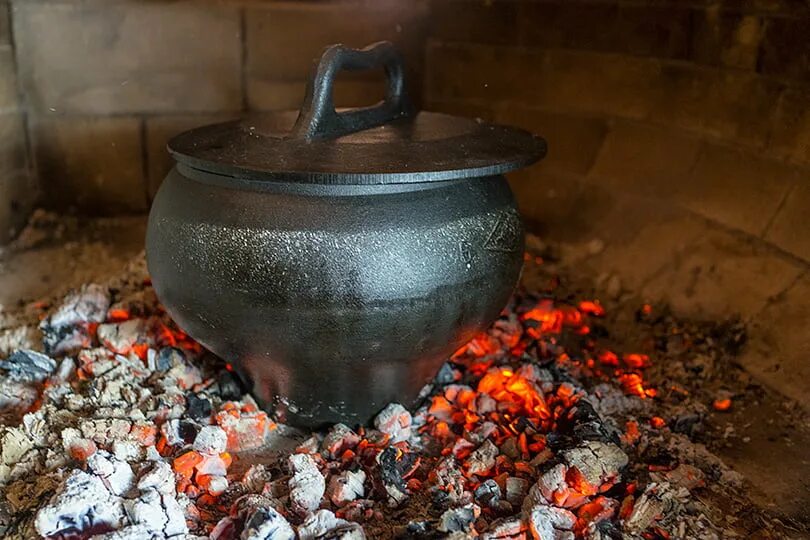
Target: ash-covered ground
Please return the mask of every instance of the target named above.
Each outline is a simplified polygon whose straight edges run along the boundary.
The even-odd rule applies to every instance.
[[[732,360],[745,341],[745,327],[737,321],[683,322],[662,307],[635,301],[609,280],[599,286],[568,274],[551,249],[533,241],[521,288],[495,325],[448,360],[413,408],[391,403],[369,426],[337,425],[321,433],[302,433],[279,424],[258,409],[229,367],[206,352],[179,329],[157,303],[141,255],[114,279],[79,287],[64,297],[42,298],[5,311],[0,336],[0,487],[0,524],[5,538],[367,538],[774,538],[802,536],[807,524],[758,503],[755,486],[716,455],[736,437],[718,420],[752,404],[770,403],[767,392],[753,384]],[[790,409],[777,416],[778,422],[802,422],[800,412]]]

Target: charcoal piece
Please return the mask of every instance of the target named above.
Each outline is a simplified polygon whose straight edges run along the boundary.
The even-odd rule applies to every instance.
[[[206,395],[201,393],[197,394],[191,393],[186,396],[187,404],[186,414],[191,418],[195,420],[201,420],[210,418],[213,408],[211,401]]]
[[[409,411],[400,404],[396,403],[391,403],[382,410],[374,419],[374,424],[377,429],[391,437],[390,441],[394,443],[406,441],[410,438],[411,434],[412,417]]]
[[[245,386],[238,375],[232,371],[225,370],[219,375],[215,390],[221,399],[233,401],[238,400],[245,394]]]
[[[177,366],[181,366],[186,363],[185,353],[180,349],[172,347],[165,347],[160,349],[157,355],[155,363],[157,371],[164,372],[169,370]]]
[[[482,504],[484,506],[491,508],[495,508],[500,500],[501,496],[501,491],[496,481],[492,479],[488,479],[480,484],[474,491],[475,500]]]
[[[67,295],[61,305],[42,322],[41,328],[62,328],[68,326],[75,326],[82,323],[94,322],[100,323],[105,321],[110,302],[109,290],[98,284],[86,284],[81,289]]]
[[[364,486],[367,474],[361,469],[357,471],[345,471],[331,477],[327,487],[327,495],[335,506],[341,507],[359,497],[363,497],[365,493]]]
[[[100,526],[105,526],[115,530],[124,523],[125,517],[121,499],[111,494],[100,478],[80,470],[74,470],[65,479],[48,502],[36,512],[34,525],[38,533],[44,537],[52,537],[74,531],[80,531],[86,534],[87,530]]]
[[[702,420],[703,420],[700,414],[694,413],[686,413],[675,417],[671,425],[672,432],[685,434],[691,438],[703,431]]]
[[[494,467],[496,459],[499,453],[499,449],[491,440],[487,439],[484,443],[471,453],[466,462],[466,466],[468,474],[486,475]]]
[[[366,536],[362,528],[359,524],[350,522],[337,517],[329,510],[322,509],[309,515],[298,529],[299,540],[365,540]]]
[[[525,479],[517,477],[507,477],[505,484],[505,497],[508,502],[513,505],[520,505],[525,497],[529,487],[529,481]]]
[[[200,426],[197,422],[193,422],[189,420],[181,420],[177,426],[177,433],[185,444],[192,444],[197,436],[197,434],[200,430]]]
[[[410,521],[406,527],[403,536],[405,538],[420,538],[429,537],[434,531],[432,524],[428,521]]]
[[[404,502],[408,497],[406,484],[403,475],[412,470],[416,463],[417,456],[413,453],[404,453],[396,447],[389,446],[379,454],[376,459],[378,465],[377,469],[381,481],[388,496],[388,505],[394,507],[398,506]]]
[[[326,488],[325,480],[313,458],[307,454],[293,454],[288,459],[292,475],[288,482],[291,506],[296,513],[306,515],[318,508]]]
[[[528,513],[528,521],[530,530],[533,538],[563,540],[574,540],[574,534],[572,530],[576,522],[576,516],[571,512],[565,509],[542,504],[538,504],[531,509]]]
[[[479,537],[483,540],[504,540],[526,538],[526,527],[519,515],[514,517],[502,518],[491,523],[487,531]]]
[[[547,438],[547,442],[552,449],[556,450],[567,445],[571,445],[584,441],[593,441],[608,442],[618,445],[620,441],[618,432],[605,423],[587,400],[579,400],[572,409],[571,413],[560,418],[558,422],[558,429],[554,436]]]
[[[480,508],[472,503],[463,506],[449,509],[441,515],[437,529],[442,532],[450,533],[455,532],[472,532],[474,523],[477,518],[480,514]]]
[[[193,448],[200,453],[210,455],[218,455],[226,451],[227,443],[227,434],[221,427],[213,425],[208,425],[199,429],[193,441]]]
[[[434,382],[439,385],[446,385],[455,382],[455,377],[456,373],[454,367],[449,362],[445,362],[441,367],[435,377]]]
[[[271,506],[257,508],[246,518],[244,529],[240,537],[243,540],[295,540],[295,533],[288,521],[277,511]]]
[[[56,368],[56,361],[41,353],[28,349],[21,349],[14,352],[4,361],[0,361],[0,369],[6,371],[12,379],[33,382],[40,382],[47,378]]]
[[[619,476],[619,471],[625,467],[629,461],[627,454],[617,445],[595,441],[585,441],[580,446],[562,451],[561,456],[568,467],[576,467],[592,486],[599,486]]]
[[[344,424],[338,423],[332,427],[324,438],[320,446],[322,454],[329,459],[336,459],[342,455],[347,449],[353,449],[360,441],[360,437],[350,428]]]

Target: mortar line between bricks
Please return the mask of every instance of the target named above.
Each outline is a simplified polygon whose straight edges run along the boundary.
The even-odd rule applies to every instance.
[[[139,135],[141,147],[141,154],[142,184],[144,200],[147,210],[150,204],[149,187],[149,164],[146,119],[140,118]]]
[[[751,319],[759,318],[763,312],[771,306],[780,301],[801,281],[808,276],[810,276],[810,269],[806,269],[801,272],[792,280],[786,285],[784,289],[773,295],[767,298],[762,308],[752,315]]]
[[[795,180],[785,191],[774,212],[766,223],[760,235],[759,236],[764,240],[774,223],[786,204],[787,201],[791,195],[797,188],[797,183]]]
[[[791,88],[795,87],[806,88],[808,83],[784,76],[763,74],[755,69],[723,65],[716,65],[699,63],[691,60],[669,57],[655,56],[623,51],[610,51],[560,46],[546,46],[516,43],[512,44],[485,43],[461,40],[441,39],[431,37],[426,41],[429,47],[440,48],[444,47],[451,48],[491,49],[503,51],[509,51],[527,54],[541,55],[549,53],[564,53],[622,58],[632,58],[637,60],[668,67],[689,68],[699,72],[715,74],[719,73],[748,75],[752,77],[769,83],[783,85]]]
[[[788,159],[781,159],[774,155],[762,154],[764,148],[755,146],[742,144],[732,139],[721,138],[686,128],[658,122],[651,118],[637,118],[595,113],[588,113],[574,110],[556,109],[541,107],[517,101],[501,100],[496,103],[504,103],[516,108],[529,111],[587,120],[602,120],[608,122],[617,121],[635,125],[666,129],[667,133],[679,134],[686,138],[690,138],[702,143],[713,145],[721,148],[745,152],[754,155],[760,160],[773,162],[777,164],[786,165],[795,169],[799,172],[810,173],[810,163],[803,163]],[[462,104],[484,108],[492,108],[493,101],[477,99],[458,99],[454,100],[440,99],[433,99],[428,101],[431,108],[445,105]]]
[[[239,12],[240,38],[240,78],[241,104],[243,112],[248,111],[249,107],[247,86],[248,80],[247,69],[248,53],[249,55],[247,40],[247,21],[246,8],[240,5]]]

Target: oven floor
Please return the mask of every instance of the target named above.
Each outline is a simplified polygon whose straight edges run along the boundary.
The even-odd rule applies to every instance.
[[[709,435],[707,445],[713,453],[746,477],[752,485],[750,496],[762,509],[783,516],[786,529],[795,530],[798,537],[810,528],[810,485],[806,480],[810,475],[810,431],[806,409],[780,394],[777,388],[764,388],[751,377],[730,413],[709,412],[706,424]],[[142,217],[91,220],[65,219],[42,214],[13,245],[0,251],[0,331],[4,325],[3,311],[10,311],[21,304],[50,297],[87,282],[104,279],[119,273],[127,261],[142,251],[146,220]],[[626,319],[628,345],[632,345],[633,329],[630,304],[635,300],[626,295],[609,310]],[[570,278],[577,282],[568,286],[599,291],[590,276]],[[533,280],[545,279],[549,276],[526,271],[523,279],[531,285]],[[622,321],[614,320],[611,324],[615,327]],[[745,372],[738,363],[733,368]],[[739,386],[741,378],[737,375],[735,385]]]

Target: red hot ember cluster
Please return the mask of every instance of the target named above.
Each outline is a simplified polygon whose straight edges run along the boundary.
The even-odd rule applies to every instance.
[[[655,515],[647,517],[649,493],[640,494],[621,475],[628,462],[619,432],[598,416],[588,395],[571,375],[580,372],[616,379],[628,394],[644,399],[656,395],[641,379],[648,357],[599,349],[591,336],[595,321],[605,313],[599,302],[562,303],[528,294],[517,294],[495,325],[457,352],[423,391],[420,405],[410,411],[398,403],[385,407],[370,426],[336,425],[326,432],[301,435],[272,421],[243,391],[229,367],[217,364],[163,313],[147,280],[116,288],[89,285],[53,307],[43,307],[43,351],[18,350],[1,362],[3,394],[19,397],[2,403],[7,422],[0,433],[0,482],[8,500],[0,513],[0,526],[6,538],[89,538],[342,539],[374,537],[528,539],[621,538],[623,534],[655,535]],[[272,442],[297,440],[294,451],[280,454]],[[566,343],[575,339],[576,353]]]

